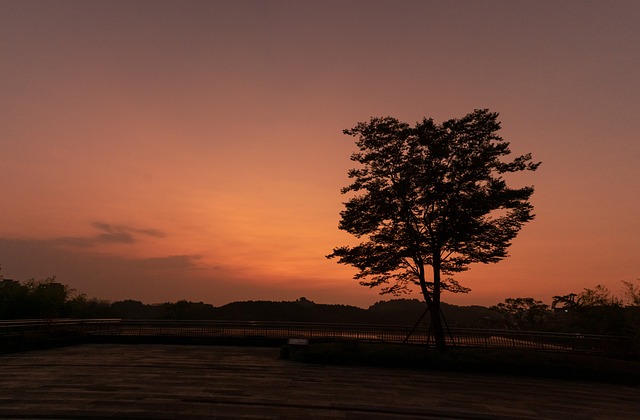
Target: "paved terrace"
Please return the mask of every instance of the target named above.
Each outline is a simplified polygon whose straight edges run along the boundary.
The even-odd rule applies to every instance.
[[[279,359],[279,348],[171,345],[84,344],[46,350],[0,355],[0,418],[63,419],[107,418],[211,419],[434,419],[549,419],[554,418],[633,419],[640,413],[640,389],[636,387],[513,377],[371,368],[310,365]]]

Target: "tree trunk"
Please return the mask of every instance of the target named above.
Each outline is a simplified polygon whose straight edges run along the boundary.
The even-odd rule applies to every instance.
[[[430,293],[427,287],[425,277],[424,268],[422,265],[419,273],[421,290],[428,307],[430,315],[431,331],[433,332],[436,348],[442,351],[446,348],[446,344],[440,309],[440,262],[434,259],[433,268],[433,273],[434,287],[432,292]]]
[[[433,267],[433,280],[434,284],[433,289],[432,303],[430,307],[431,325],[434,336],[435,344],[437,349],[442,350],[446,349],[446,344],[444,331],[440,309],[440,288],[441,282],[440,263],[439,259],[434,258]]]

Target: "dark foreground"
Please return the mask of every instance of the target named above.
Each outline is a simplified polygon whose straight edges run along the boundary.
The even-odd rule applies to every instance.
[[[278,348],[206,346],[86,344],[77,346],[4,355],[0,356],[0,418],[72,419],[97,418],[141,418],[192,419],[196,418],[243,419],[304,418],[391,419],[448,418],[458,419],[543,418],[636,418],[640,412],[640,388],[629,386],[518,377],[420,371],[400,369],[314,365],[279,359]]]

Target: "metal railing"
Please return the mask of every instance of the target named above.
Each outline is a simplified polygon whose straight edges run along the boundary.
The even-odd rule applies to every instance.
[[[301,338],[313,340],[359,341],[418,344],[434,344],[428,326],[416,328],[413,332],[411,326],[401,326],[280,322],[138,320],[104,319],[66,320],[34,320],[0,321],[0,349],[50,340],[70,340],[81,341],[96,336],[108,341],[110,337],[133,338],[137,337],[156,338],[194,338],[214,340],[218,338],[261,338],[286,341],[291,338]],[[629,337],[487,329],[452,328],[445,334],[448,345],[471,347],[490,347],[579,352],[614,355],[639,355],[638,349]]]

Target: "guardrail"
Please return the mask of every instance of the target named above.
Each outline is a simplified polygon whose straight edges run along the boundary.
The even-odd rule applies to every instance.
[[[0,350],[24,347],[37,343],[64,343],[84,342],[93,338],[99,338],[103,341],[114,339],[156,338],[173,339],[178,342],[182,339],[196,339],[213,342],[217,339],[236,339],[259,338],[285,341],[291,338],[301,338],[314,340],[361,341],[418,344],[433,344],[428,326],[416,328],[413,332],[411,326],[400,326],[279,322],[227,321],[124,320],[118,319],[66,320],[36,320],[0,321]],[[639,354],[638,349],[628,337],[504,330],[452,328],[446,335],[447,344],[454,346],[493,347],[529,349],[548,351],[563,351],[626,356]]]

